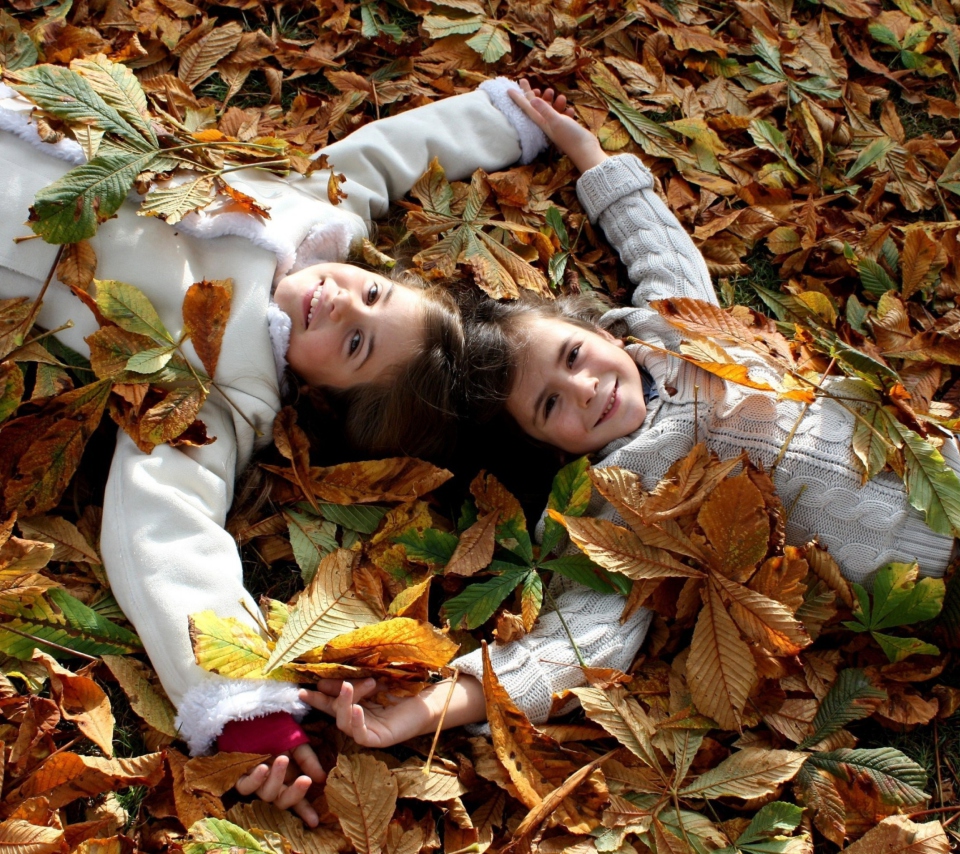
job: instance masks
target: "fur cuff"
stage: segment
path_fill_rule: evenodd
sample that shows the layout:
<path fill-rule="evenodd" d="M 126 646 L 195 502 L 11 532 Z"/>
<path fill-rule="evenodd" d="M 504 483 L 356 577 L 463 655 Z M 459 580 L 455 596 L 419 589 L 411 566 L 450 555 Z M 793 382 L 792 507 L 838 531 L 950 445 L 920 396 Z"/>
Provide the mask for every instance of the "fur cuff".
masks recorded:
<path fill-rule="evenodd" d="M 275 364 L 280 385 L 281 394 L 285 394 L 287 390 L 286 371 L 288 364 L 286 357 L 289 347 L 292 327 L 292 320 L 272 299 L 268 306 L 267 313 L 268 327 Z"/>
<path fill-rule="evenodd" d="M 310 708 L 299 699 L 297 684 L 262 680 L 228 679 L 211 675 L 187 691 L 180 705 L 176 723 L 182 739 L 187 743 L 191 755 L 200 755 L 208 751 L 229 721 L 250 719 L 278 712 L 289 712 L 299 721 Z"/>
<path fill-rule="evenodd" d="M 482 83 L 478 87 L 487 94 L 494 106 L 502 112 L 517 132 L 521 148 L 521 164 L 528 164 L 549 144 L 547 138 L 541 129 L 532 121 L 525 114 L 511 99 L 507 93 L 512 89 L 521 91 L 519 85 L 508 78 L 499 77 Z"/>
<path fill-rule="evenodd" d="M 16 91 L 0 82 L 0 130 L 9 132 L 49 154 L 75 165 L 83 164 L 86 159 L 80 146 L 75 140 L 63 139 L 56 143 L 47 143 L 41 140 L 32 117 L 34 106 L 18 95 Z"/>

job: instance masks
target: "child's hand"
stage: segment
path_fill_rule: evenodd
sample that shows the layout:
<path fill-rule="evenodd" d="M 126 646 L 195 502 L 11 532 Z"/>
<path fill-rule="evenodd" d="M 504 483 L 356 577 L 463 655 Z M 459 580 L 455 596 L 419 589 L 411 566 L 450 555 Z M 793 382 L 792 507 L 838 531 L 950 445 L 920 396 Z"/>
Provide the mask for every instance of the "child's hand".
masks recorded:
<path fill-rule="evenodd" d="M 310 828 L 318 825 L 320 816 L 305 797 L 312 783 L 322 784 L 327 776 L 312 748 L 306 744 L 301 744 L 292 751 L 292 755 L 282 754 L 275 757 L 268 763 L 259 765 L 237 782 L 235 788 L 238 793 L 245 795 L 256 793 L 261 799 L 283 809 L 293 809 Z"/>
<path fill-rule="evenodd" d="M 450 700 L 443 722 L 444 728 L 485 720 L 485 706 L 481 683 L 473 677 L 462 676 L 451 689 L 450 681 L 440 682 L 425 689 L 418 695 L 404 699 L 391 706 L 385 706 L 363 701 L 378 689 L 374 679 L 366 679 L 354 684 L 344 682 L 338 696 L 333 698 L 322 683 L 318 692 L 300 690 L 300 699 L 335 718 L 338 728 L 363 747 L 388 747 L 416 736 L 435 732 L 445 704 Z"/>
<path fill-rule="evenodd" d="M 540 89 L 532 89 L 528 81 L 522 78 L 518 83 L 522 91 L 510 90 L 509 96 L 564 154 L 570 157 L 576 167 L 583 172 L 599 164 L 608 156 L 602 149 L 596 136 L 575 121 L 573 109 L 568 107 L 565 95 L 556 95 L 551 88 L 541 94 Z"/>

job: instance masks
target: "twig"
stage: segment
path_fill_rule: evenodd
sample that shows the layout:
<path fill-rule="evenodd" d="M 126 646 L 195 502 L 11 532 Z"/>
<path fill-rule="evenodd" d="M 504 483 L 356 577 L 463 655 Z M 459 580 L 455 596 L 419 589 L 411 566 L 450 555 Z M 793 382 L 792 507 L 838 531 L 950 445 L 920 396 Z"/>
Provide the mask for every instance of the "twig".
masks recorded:
<path fill-rule="evenodd" d="M 921 811 L 906 814 L 906 818 L 913 819 L 919 817 L 923 817 L 940 813 L 956 813 L 960 814 L 960 805 L 953 806 L 933 808 Z M 951 821 L 956 820 L 955 816 Z"/>
<path fill-rule="evenodd" d="M 425 775 L 429 775 L 431 770 L 432 761 L 443 726 L 444 720 L 450 704 L 459 675 L 459 669 L 455 668 L 448 693 L 441 712 L 437 727 L 426 762 L 421 773 Z"/>
<path fill-rule="evenodd" d="M 33 641 L 38 645 L 49 646 L 74 656 L 80 657 L 92 662 L 98 662 L 100 659 L 48 640 L 43 639 L 11 627 L 3 623 L 0 623 L 0 631 L 6 631 L 20 636 Z"/>
<path fill-rule="evenodd" d="M 572 646 L 580 667 L 585 669 L 587 665 L 565 620 L 562 613 L 559 608 L 555 599 L 546 586 L 544 586 L 544 592 L 558 616 Z"/>
<path fill-rule="evenodd" d="M 264 622 L 261 614 L 251 609 L 248 602 L 242 598 L 240 601 L 241 606 L 268 637 L 273 638 L 275 637 L 274 633 L 270 630 L 268 625 Z"/>
<path fill-rule="evenodd" d="M 54 257 L 53 262 L 39 293 L 27 317 L 21 325 L 23 329 L 24 337 L 33 325 L 40 308 L 45 293 L 51 282 L 61 258 L 66 244 L 60 244 Z"/>

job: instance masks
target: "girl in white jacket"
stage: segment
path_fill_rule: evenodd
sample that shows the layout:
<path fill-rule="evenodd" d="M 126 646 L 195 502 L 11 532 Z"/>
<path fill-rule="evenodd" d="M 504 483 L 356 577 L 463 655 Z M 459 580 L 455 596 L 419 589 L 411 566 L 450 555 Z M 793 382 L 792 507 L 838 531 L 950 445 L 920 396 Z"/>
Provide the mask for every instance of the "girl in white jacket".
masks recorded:
<path fill-rule="evenodd" d="M 717 303 L 705 262 L 687 233 L 655 193 L 652 173 L 634 156 L 607 157 L 594 136 L 521 83 L 526 96 L 513 97 L 583 173 L 577 184 L 578 196 L 591 222 L 598 222 L 625 264 L 634 289 L 632 308 L 615 309 L 592 323 L 562 301 L 482 302 L 467 327 L 468 355 L 486 375 L 473 379 L 493 408 L 501 407 L 531 437 L 575 455 L 599 454 L 598 466 L 620 466 L 639 474 L 647 490 L 693 448 L 696 436 L 725 460 L 745 451 L 769 470 L 785 445 L 787 449 L 773 474 L 779 494 L 791 511 L 786 527 L 786 542 L 801 546 L 815 537 L 830 550 L 848 580 L 863 582 L 884 563 L 918 561 L 923 575 L 942 577 L 952 555 L 955 537 L 934 533 L 908 501 L 902 481 L 894 473 L 882 473 L 864 485 L 851 449 L 854 416 L 827 397 L 812 403 L 792 436 L 803 404 L 726 382 L 662 351 L 679 349 L 680 334 L 647 304 L 657 298 L 690 297 Z M 583 672 L 557 612 L 561 612 L 584 660 L 592 667 L 628 668 L 645 637 L 652 613 L 642 608 L 621 625 L 624 597 L 596 592 L 563 579 L 555 610 L 545 609 L 533 631 L 517 642 L 490 645 L 491 662 L 505 689 L 533 722 L 545 721 L 555 693 L 583 684 Z M 361 702 L 376 688 L 371 679 L 343 687 L 336 699 L 318 692 L 301 692 L 307 702 L 336 716 L 339 727 L 361 743 L 379 747 L 435 729 L 451 685 L 440 682 L 417 697 L 386 708 Z M 485 719 L 480 651 L 451 662 L 461 672 L 452 692 L 445 727 Z M 745 350 L 738 359 L 751 367 L 751 375 L 777 388 L 780 379 L 775 370 Z M 626 347 L 605 328 L 618 320 L 635 337 L 658 348 Z M 953 439 L 941 448 L 946 467 L 960 472 L 960 454 Z M 602 498 L 587 513 L 624 524 Z"/>
<path fill-rule="evenodd" d="M 268 221 L 228 212 L 193 213 L 175 226 L 135 214 L 135 204 L 124 204 L 116 217 L 102 224 L 91 242 L 97 254 L 97 278 L 127 282 L 144 291 L 175 338 L 182 330 L 181 306 L 187 288 L 200 280 L 233 279 L 232 306 L 215 378 L 234 406 L 213 392 L 198 415 L 216 441 L 198 448 L 158 447 L 148 455 L 120 431 L 105 493 L 101 551 L 113 594 L 136 628 L 164 688 L 178 710 L 178 726 L 192 753 L 206 752 L 230 722 L 257 719 L 252 726 L 234 725 L 230 748 L 276 753 L 291 750 L 305 775 L 293 780 L 286 756 L 256 770 L 238 788 L 295 809 L 311 824 L 317 815 L 302 798 L 310 782 L 323 780 L 323 772 L 294 719 L 306 710 L 294 686 L 273 681 L 224 679 L 202 670 L 194 661 L 187 625 L 187 615 L 208 609 L 255 627 L 256 604 L 244 588 L 237 546 L 224 528 L 236 477 L 271 436 L 272 421 L 280 408 L 280 381 L 286 363 L 307 383 L 339 389 L 393 387 L 412 359 L 457 358 L 459 318 L 440 298 L 341 263 L 368 232 L 370 221 L 385 213 L 390 201 L 404 195 L 437 156 L 450 180 L 466 178 L 477 168 L 493 171 L 533 157 L 547 141 L 505 95 L 514 84 L 498 78 L 468 93 L 367 125 L 324 150 L 336 171 L 346 173 L 348 198 L 337 208 L 327 202 L 327 171 L 286 179 L 253 170 L 230 173 L 229 183 L 271 209 Z M 70 139 L 51 146 L 38 140 L 30 104 L 2 86 L 0 106 L 0 297 L 36 296 L 53 263 L 56 248 L 37 240 L 13 242 L 30 233 L 24 223 L 35 194 L 84 158 Z M 58 337 L 82 355 L 90 354 L 83 338 L 96 330 L 96 321 L 68 289 L 54 282 L 46 294 L 38 322 L 50 329 L 74 323 Z M 398 452 L 422 451 L 424 437 L 413 432 L 394 444 Z M 380 435 L 378 451 L 387 450 L 392 437 Z"/>

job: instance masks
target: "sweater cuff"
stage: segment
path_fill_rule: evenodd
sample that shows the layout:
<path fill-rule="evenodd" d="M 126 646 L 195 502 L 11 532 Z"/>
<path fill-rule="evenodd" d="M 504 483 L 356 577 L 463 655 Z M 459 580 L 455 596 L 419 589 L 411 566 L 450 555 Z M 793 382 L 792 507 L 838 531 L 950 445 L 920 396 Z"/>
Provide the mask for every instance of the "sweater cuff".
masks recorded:
<path fill-rule="evenodd" d="M 522 91 L 517 83 L 504 77 L 498 77 L 481 83 L 479 89 L 486 93 L 495 107 L 506 117 L 518 135 L 521 151 L 520 164 L 530 163 L 548 144 L 547 137 L 539 127 L 513 102 L 508 93 L 511 90 Z"/>
<path fill-rule="evenodd" d="M 176 724 L 183 739 L 194 756 L 207 752 L 230 721 L 257 719 L 279 712 L 286 712 L 300 720 L 310 708 L 300 698 L 297 684 L 265 680 L 230 679 L 209 674 L 186 692 L 179 706 Z"/>
<path fill-rule="evenodd" d="M 217 740 L 218 749 L 222 752 L 267 753 L 274 755 L 291 751 L 300 745 L 308 742 L 308 736 L 289 712 L 278 712 L 261 717 L 244 720 L 234 720 L 227 723 Z"/>
<path fill-rule="evenodd" d="M 618 155 L 609 158 L 584 173 L 579 179 L 576 186 L 577 196 L 591 223 L 596 223 L 601 214 L 613 203 L 634 192 L 652 188 L 654 184 L 653 174 L 635 155 Z"/>

